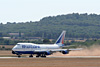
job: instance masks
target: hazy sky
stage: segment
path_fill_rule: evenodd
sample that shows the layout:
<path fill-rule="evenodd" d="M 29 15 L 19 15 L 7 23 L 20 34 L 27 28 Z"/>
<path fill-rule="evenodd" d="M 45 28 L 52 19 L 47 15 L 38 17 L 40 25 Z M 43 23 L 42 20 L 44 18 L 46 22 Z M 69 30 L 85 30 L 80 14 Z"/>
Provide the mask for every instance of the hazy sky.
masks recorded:
<path fill-rule="evenodd" d="M 49 16 L 53 16 L 65 14 L 74 13 L 90 13 L 88 14 L 93 13 L 100 14 L 100 0 L 0 0 L 0 22 L 4 23 L 9 22 L 21 22 L 34 21 L 38 21 L 44 17 Z"/>

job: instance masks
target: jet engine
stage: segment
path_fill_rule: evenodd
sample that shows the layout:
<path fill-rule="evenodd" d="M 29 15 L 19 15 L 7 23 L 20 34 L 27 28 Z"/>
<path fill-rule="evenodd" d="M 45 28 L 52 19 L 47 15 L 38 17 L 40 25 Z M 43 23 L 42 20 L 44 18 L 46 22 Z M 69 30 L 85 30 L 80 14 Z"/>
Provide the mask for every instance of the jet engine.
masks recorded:
<path fill-rule="evenodd" d="M 49 55 L 53 54 L 51 53 L 53 52 L 48 51 L 44 54 Z"/>
<path fill-rule="evenodd" d="M 62 54 L 68 54 L 70 52 L 67 50 L 63 51 L 62 50 Z"/>

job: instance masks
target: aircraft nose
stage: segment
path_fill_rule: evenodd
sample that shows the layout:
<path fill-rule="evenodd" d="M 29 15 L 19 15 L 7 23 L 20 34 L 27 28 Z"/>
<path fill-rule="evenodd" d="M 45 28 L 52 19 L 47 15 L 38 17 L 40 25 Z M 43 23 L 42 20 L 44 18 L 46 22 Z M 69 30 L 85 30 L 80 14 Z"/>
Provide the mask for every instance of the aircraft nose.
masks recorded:
<path fill-rule="evenodd" d="M 14 51 L 14 48 L 12 48 L 12 51 Z"/>
<path fill-rule="evenodd" d="M 16 47 L 15 45 L 12 49 L 13 52 L 16 48 Z"/>

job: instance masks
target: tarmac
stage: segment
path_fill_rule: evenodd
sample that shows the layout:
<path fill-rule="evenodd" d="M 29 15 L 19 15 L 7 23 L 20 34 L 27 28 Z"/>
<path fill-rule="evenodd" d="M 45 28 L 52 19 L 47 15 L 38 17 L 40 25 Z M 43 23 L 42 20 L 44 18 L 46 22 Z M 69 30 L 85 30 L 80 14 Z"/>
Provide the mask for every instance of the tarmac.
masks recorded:
<path fill-rule="evenodd" d="M 45 58 L 100 58 L 100 56 L 48 56 Z M 0 57 L 0 59 L 3 58 L 19 58 L 17 57 Z M 22 58 L 30 58 L 28 57 L 19 57 Z M 37 57 L 33 57 L 31 58 L 35 58 Z M 40 56 L 39 58 L 41 58 Z"/>
<path fill-rule="evenodd" d="M 47 58 L 43 58 L 39 57 L 41 58 L 37 58 L 34 56 L 33 58 L 29 58 L 28 56 L 26 57 L 19 57 L 21 58 L 15 57 L 0 57 L 0 67 L 100 67 L 100 56 L 47 56 Z"/>

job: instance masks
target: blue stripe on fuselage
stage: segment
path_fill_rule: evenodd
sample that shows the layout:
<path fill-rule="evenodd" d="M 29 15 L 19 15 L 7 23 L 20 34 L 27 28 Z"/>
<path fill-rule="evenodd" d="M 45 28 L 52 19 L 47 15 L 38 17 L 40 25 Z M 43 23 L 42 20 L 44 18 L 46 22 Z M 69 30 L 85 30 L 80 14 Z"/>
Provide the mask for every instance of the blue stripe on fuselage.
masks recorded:
<path fill-rule="evenodd" d="M 32 51 L 15 51 L 15 53 L 22 54 L 34 54 L 34 52 Z"/>
<path fill-rule="evenodd" d="M 30 51 L 14 51 L 16 55 L 17 54 L 43 54 L 45 52 L 43 51 L 38 52 Z"/>

